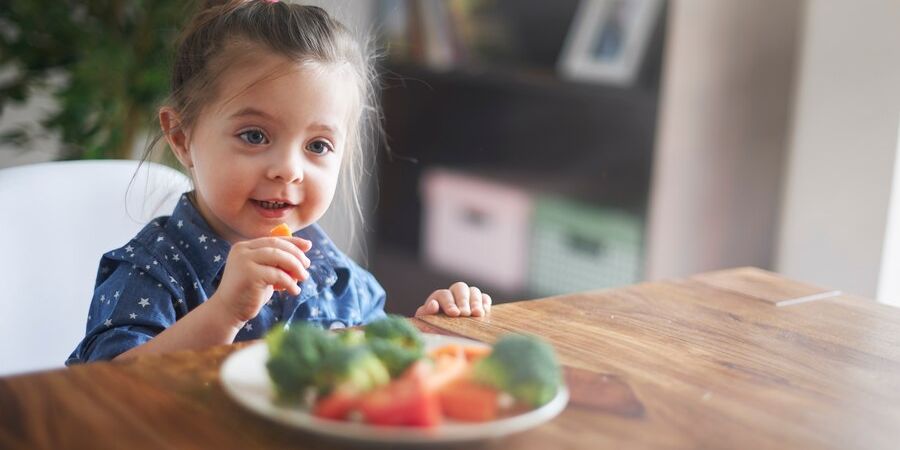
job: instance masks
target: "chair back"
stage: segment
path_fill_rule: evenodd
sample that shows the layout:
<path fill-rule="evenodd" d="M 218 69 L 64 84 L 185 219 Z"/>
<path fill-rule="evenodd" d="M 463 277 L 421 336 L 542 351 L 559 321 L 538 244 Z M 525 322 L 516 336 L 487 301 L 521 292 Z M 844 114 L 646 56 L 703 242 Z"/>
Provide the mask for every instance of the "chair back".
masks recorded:
<path fill-rule="evenodd" d="M 155 163 L 143 163 L 138 171 L 138 161 L 120 160 L 50 162 L 9 168 L 0 171 L 0 312 L 0 375 L 60 367 L 84 335 L 99 262 L 103 253 L 123 245 L 154 217 L 171 214 L 181 193 L 190 189 L 190 180 L 178 171 Z"/>

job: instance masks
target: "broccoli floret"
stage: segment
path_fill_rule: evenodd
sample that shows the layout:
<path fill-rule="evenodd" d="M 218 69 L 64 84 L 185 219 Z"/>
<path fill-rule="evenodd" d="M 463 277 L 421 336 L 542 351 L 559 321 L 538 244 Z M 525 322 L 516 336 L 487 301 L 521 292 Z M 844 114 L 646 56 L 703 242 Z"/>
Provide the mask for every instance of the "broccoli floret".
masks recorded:
<path fill-rule="evenodd" d="M 370 348 L 379 360 L 383 363 L 390 373 L 391 377 L 395 377 L 402 373 L 407 367 L 417 360 L 423 357 L 424 354 L 421 348 L 417 349 L 404 347 L 392 341 L 381 338 L 372 338 L 368 342 Z"/>
<path fill-rule="evenodd" d="M 555 396 L 561 381 L 561 371 L 553 349 L 548 343 L 536 337 L 523 335 L 512 334 L 501 337 L 495 344 L 491 353 L 474 364 L 473 375 L 476 381 L 495 387 L 508 393 L 518 400 L 534 407 L 540 406 L 548 402 Z"/>
<path fill-rule="evenodd" d="M 365 329 L 365 335 L 368 341 L 372 341 L 378 339 L 385 339 L 398 345 L 405 348 L 416 351 L 422 351 L 424 344 L 420 332 L 411 323 L 401 316 L 395 315 L 388 315 L 386 318 L 375 321 L 367 325 Z"/>
<path fill-rule="evenodd" d="M 304 323 L 296 323 L 287 332 L 281 327 L 276 327 L 266 335 L 265 339 L 269 352 L 269 357 L 266 365 L 269 375 L 275 386 L 278 397 L 284 401 L 299 400 L 306 388 L 313 385 L 315 376 L 322 362 L 323 356 L 337 345 L 337 341 L 331 334 L 324 330 Z"/>
<path fill-rule="evenodd" d="M 359 393 L 365 392 L 382 385 L 387 384 L 390 380 L 390 376 L 386 368 L 370 349 L 365 346 L 336 346 L 323 355 L 322 363 L 315 375 L 316 385 L 320 393 L 327 394 L 338 386 Z"/>
<path fill-rule="evenodd" d="M 339 342 L 347 346 L 351 346 L 362 345 L 366 343 L 366 339 L 365 334 L 362 330 L 356 329 L 347 329 L 337 333 L 337 338 Z"/>

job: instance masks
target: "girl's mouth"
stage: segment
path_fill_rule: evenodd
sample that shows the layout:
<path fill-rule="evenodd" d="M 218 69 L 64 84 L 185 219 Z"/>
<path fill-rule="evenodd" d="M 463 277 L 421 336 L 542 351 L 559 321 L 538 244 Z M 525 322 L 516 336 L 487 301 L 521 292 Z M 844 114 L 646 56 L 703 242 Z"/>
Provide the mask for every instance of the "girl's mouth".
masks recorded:
<path fill-rule="evenodd" d="M 251 203 L 255 206 L 258 212 L 266 218 L 279 218 L 286 214 L 288 211 L 296 205 L 285 201 L 273 200 L 259 200 L 251 199 Z"/>
<path fill-rule="evenodd" d="M 287 202 L 271 201 L 261 201 L 255 200 L 260 206 L 266 209 L 278 209 L 290 206 Z"/>

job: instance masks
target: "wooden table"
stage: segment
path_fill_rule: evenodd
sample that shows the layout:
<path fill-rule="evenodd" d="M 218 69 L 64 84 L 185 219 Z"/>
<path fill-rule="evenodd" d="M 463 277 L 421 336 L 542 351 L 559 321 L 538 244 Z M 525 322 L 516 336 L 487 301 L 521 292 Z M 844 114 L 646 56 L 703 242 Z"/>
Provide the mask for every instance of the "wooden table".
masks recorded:
<path fill-rule="evenodd" d="M 479 445 L 486 448 L 558 449 L 567 448 L 900 448 L 900 309 L 793 281 L 757 269 L 742 268 L 616 289 L 497 305 L 489 318 L 453 319 L 437 316 L 414 321 L 423 329 L 489 341 L 506 332 L 531 332 L 553 342 L 565 367 L 573 401 L 556 420 L 519 435 Z M 275 424 L 242 409 L 225 395 L 218 381 L 219 364 L 239 344 L 202 351 L 148 357 L 129 363 L 98 363 L 62 370 L 0 378 L 0 448 L 217 448 L 339 448 L 348 444 L 321 438 Z"/>

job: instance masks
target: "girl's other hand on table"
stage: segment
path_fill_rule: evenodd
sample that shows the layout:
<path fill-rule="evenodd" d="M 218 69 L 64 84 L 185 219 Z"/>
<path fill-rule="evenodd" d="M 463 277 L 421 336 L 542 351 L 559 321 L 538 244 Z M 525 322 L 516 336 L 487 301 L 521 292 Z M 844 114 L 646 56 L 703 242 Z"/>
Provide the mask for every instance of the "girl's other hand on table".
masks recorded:
<path fill-rule="evenodd" d="M 446 289 L 439 289 L 429 295 L 423 305 L 418 308 L 415 315 L 432 315 L 441 312 L 450 317 L 479 317 L 487 315 L 490 311 L 492 300 L 490 295 L 482 292 L 478 287 L 470 286 L 463 282 L 456 282 Z"/>

